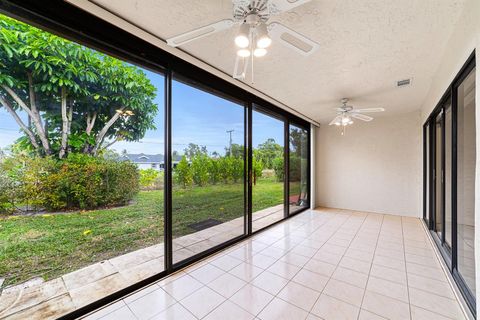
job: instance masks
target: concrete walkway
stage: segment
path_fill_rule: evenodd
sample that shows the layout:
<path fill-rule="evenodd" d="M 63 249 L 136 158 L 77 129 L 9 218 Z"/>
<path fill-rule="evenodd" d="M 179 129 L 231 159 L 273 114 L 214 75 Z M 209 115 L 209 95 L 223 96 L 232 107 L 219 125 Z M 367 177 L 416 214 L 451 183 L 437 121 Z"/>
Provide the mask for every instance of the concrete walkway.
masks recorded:
<path fill-rule="evenodd" d="M 163 242 L 155 245 L 138 250 L 107 260 L 99 262 L 49 281 L 45 281 L 41 278 L 32 279 L 24 283 L 3 289 L 0 296 L 0 319 L 53 319 L 77 309 L 162 271 L 164 264 L 164 247 Z M 244 217 L 241 217 L 173 240 L 174 262 L 177 262 L 243 234 Z M 257 230 L 283 218 L 283 205 L 278 205 L 254 213 L 253 220 L 253 231 Z"/>

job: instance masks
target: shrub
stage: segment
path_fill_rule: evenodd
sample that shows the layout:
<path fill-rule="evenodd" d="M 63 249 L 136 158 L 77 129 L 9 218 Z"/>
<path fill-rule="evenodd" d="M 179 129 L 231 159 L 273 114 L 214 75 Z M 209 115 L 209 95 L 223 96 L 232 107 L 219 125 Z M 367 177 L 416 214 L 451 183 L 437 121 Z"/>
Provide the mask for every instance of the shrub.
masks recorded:
<path fill-rule="evenodd" d="M 253 180 L 253 184 L 256 185 L 257 179 L 261 177 L 262 175 L 263 168 L 263 164 L 261 160 L 256 160 L 258 159 L 254 158 L 252 160 L 252 166 Z"/>
<path fill-rule="evenodd" d="M 216 184 L 220 181 L 221 177 L 220 166 L 220 159 L 210 158 L 209 163 L 209 167 L 208 169 L 209 173 L 209 177 L 210 183 L 215 184 Z"/>
<path fill-rule="evenodd" d="M 139 175 L 136 166 L 130 162 L 123 162 L 80 154 L 71 154 L 65 159 L 60 160 L 50 157 L 30 157 L 19 155 L 7 159 L 3 165 L 7 173 L 18 185 L 18 191 L 15 196 L 14 203 L 30 206 L 35 210 L 43 208 L 49 210 L 84 209 L 91 209 L 103 206 L 123 205 L 129 202 L 139 190 Z"/>
<path fill-rule="evenodd" d="M 191 185 L 192 181 L 192 171 L 187 160 L 185 156 L 184 155 L 177 165 L 174 172 L 176 181 L 184 188 Z"/>
<path fill-rule="evenodd" d="M 283 157 L 278 157 L 273 160 L 273 167 L 277 181 L 283 181 L 284 179 L 284 161 Z"/>
<path fill-rule="evenodd" d="M 201 186 L 203 186 L 207 184 L 209 177 L 209 166 L 210 168 L 209 161 L 210 163 L 209 158 L 207 155 L 203 154 L 198 154 L 193 157 L 191 167 L 193 181 L 196 185 Z"/>
<path fill-rule="evenodd" d="M 151 168 L 149 169 L 143 169 L 139 170 L 140 177 L 139 180 L 140 189 L 143 190 L 159 190 L 163 189 L 164 176 L 163 173 Z"/>

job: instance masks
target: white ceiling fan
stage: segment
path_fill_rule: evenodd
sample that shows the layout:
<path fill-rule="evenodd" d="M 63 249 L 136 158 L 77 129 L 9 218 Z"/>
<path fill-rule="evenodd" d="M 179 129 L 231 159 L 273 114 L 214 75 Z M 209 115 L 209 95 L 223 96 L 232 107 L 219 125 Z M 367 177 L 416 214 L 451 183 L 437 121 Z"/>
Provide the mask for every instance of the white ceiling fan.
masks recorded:
<path fill-rule="evenodd" d="M 267 49 L 274 40 L 286 46 L 305 56 L 312 54 L 318 47 L 317 43 L 298 33 L 278 22 L 267 23 L 272 16 L 280 14 L 311 1 L 312 0 L 232 0 L 233 6 L 233 18 L 221 20 L 185 33 L 173 37 L 166 40 L 168 45 L 175 47 L 183 45 L 240 24 L 237 36 L 233 39 L 238 49 L 233 74 L 233 78 L 244 80 L 246 76 L 247 69 L 249 62 L 251 67 L 251 76 L 253 84 L 253 65 L 254 57 L 264 57 L 267 53 Z"/>
<path fill-rule="evenodd" d="M 383 108 L 374 108 L 354 109 L 353 106 L 347 104 L 349 100 L 346 98 L 341 99 L 341 100 L 342 105 L 334 110 L 338 111 L 337 112 L 337 116 L 328 124 L 331 125 L 342 126 L 342 135 L 346 134 L 345 133 L 345 128 L 349 125 L 353 124 L 353 118 L 364 121 L 368 122 L 374 119 L 373 117 L 363 114 L 365 113 L 369 113 L 382 112 L 386 110 Z"/>

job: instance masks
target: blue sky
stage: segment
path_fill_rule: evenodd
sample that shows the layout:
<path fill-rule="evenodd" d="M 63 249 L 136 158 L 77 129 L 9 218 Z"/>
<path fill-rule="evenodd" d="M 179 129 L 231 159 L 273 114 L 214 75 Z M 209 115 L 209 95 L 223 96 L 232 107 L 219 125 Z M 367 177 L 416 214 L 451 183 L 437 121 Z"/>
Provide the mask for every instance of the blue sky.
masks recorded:
<path fill-rule="evenodd" d="M 233 130 L 232 139 L 233 143 L 243 144 L 244 128 L 244 114 L 243 107 L 230 101 L 191 87 L 182 83 L 174 81 L 172 85 L 172 137 L 173 149 L 181 153 L 190 142 L 207 147 L 210 153 L 214 151 L 224 155 L 225 149 L 229 144 L 229 136 L 226 131 Z M 155 119 L 156 130 L 151 130 L 146 133 L 145 137 L 138 142 L 118 142 L 111 147 L 119 152 L 125 149 L 129 153 L 163 154 L 164 146 L 164 118 L 163 114 L 164 92 L 164 76 L 145 70 L 144 71 L 157 89 L 157 96 L 155 100 L 159 107 L 159 111 Z M 269 138 L 274 138 L 279 144 L 283 145 L 283 123 L 277 120 L 254 111 L 253 120 L 253 143 L 255 147 Z M 4 148 L 13 143 L 21 134 L 18 126 L 11 116 L 4 108 L 0 108 L 0 148 Z M 20 113 L 21 117 L 26 121 L 25 114 Z"/>

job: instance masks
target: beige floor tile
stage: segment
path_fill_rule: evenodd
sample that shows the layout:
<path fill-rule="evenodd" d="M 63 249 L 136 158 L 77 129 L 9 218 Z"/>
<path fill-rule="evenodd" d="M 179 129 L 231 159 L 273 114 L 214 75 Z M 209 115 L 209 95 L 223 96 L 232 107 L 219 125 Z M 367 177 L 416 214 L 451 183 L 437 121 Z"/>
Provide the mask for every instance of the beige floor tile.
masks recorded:
<path fill-rule="evenodd" d="M 332 276 L 333 279 L 339 280 L 350 284 L 364 289 L 365 288 L 367 283 L 368 277 L 366 274 L 339 266 L 334 272 Z"/>
<path fill-rule="evenodd" d="M 294 265 L 299 267 L 303 267 L 310 259 L 309 258 L 302 255 L 297 254 L 292 252 L 289 252 L 286 254 L 281 258 L 278 260 L 292 265 Z"/>
<path fill-rule="evenodd" d="M 329 277 L 304 269 L 301 269 L 295 276 L 292 280 L 293 281 L 297 283 L 317 291 L 321 293 L 329 280 Z"/>
<path fill-rule="evenodd" d="M 320 295 L 320 292 L 314 290 L 297 283 L 293 282 L 289 282 L 280 292 L 277 296 L 278 297 L 294 305 L 307 311 L 310 311 L 313 306 Z"/>
<path fill-rule="evenodd" d="M 307 270 L 324 275 L 330 277 L 336 269 L 336 265 L 330 264 L 325 262 L 312 259 L 302 268 L 306 270 Z"/>
<path fill-rule="evenodd" d="M 260 268 L 265 269 L 266 269 L 271 266 L 271 265 L 277 261 L 277 259 L 258 253 L 260 254 L 256 254 L 249 259 L 248 258 L 248 263 Z"/>
<path fill-rule="evenodd" d="M 286 279 L 292 279 L 300 269 L 300 267 L 286 263 L 281 261 L 277 261 L 271 266 L 266 270 L 270 272 L 280 276 Z"/>
<path fill-rule="evenodd" d="M 177 279 L 162 286 L 165 291 L 177 300 L 180 300 L 189 295 L 203 286 L 201 283 L 189 275 L 187 274 Z"/>
<path fill-rule="evenodd" d="M 367 262 L 360 260 L 347 257 L 343 257 L 339 264 L 339 266 L 356 271 L 362 273 L 369 275 L 371 264 Z"/>
<path fill-rule="evenodd" d="M 463 317 L 463 315 L 459 305 L 457 301 L 426 292 L 418 289 L 413 288 L 409 288 L 410 302 L 411 304 L 422 308 L 451 318 L 456 319 Z"/>
<path fill-rule="evenodd" d="M 400 301 L 395 299 L 384 296 L 383 295 L 368 291 L 366 291 L 362 305 L 362 309 L 364 309 L 373 313 L 392 320 L 405 320 L 410 318 L 410 313 L 409 304 Z"/>
<path fill-rule="evenodd" d="M 333 279 L 330 279 L 323 291 L 323 293 L 356 306 L 361 307 L 362 300 L 364 293 L 364 289 L 362 289 L 344 282 Z"/>
<path fill-rule="evenodd" d="M 218 306 L 225 301 L 225 298 L 211 289 L 207 287 L 203 287 L 193 293 L 180 301 L 183 306 L 195 316 L 198 318 L 202 318 L 204 317 Z"/>
<path fill-rule="evenodd" d="M 189 320 L 196 320 L 197 318 L 180 304 L 181 303 L 176 303 L 163 311 L 152 318 L 149 320 L 170 320 L 174 319 Z M 117 320 L 121 320 L 119 319 L 114 319 Z"/>
<path fill-rule="evenodd" d="M 243 262 L 241 264 L 229 271 L 229 273 L 245 281 L 249 282 L 251 281 L 257 276 L 265 270 L 262 269 L 247 263 Z"/>
<path fill-rule="evenodd" d="M 242 308 L 232 302 L 228 300 L 224 302 L 205 317 L 204 320 L 251 320 L 255 318 L 255 316 L 242 309 Z M 171 319 L 176 319 L 175 317 Z"/>
<path fill-rule="evenodd" d="M 130 309 L 135 315 L 139 319 L 148 319 L 168 308 L 170 306 L 176 303 L 175 299 L 162 289 L 158 289 L 149 293 L 142 297 L 132 302 L 127 304 Z"/>
<path fill-rule="evenodd" d="M 452 299 L 456 299 L 455 295 L 453 291 L 448 282 L 440 281 L 413 274 L 408 274 L 408 283 L 409 287 L 420 289 L 431 293 L 446 297 Z"/>
<path fill-rule="evenodd" d="M 386 267 L 374 264 L 373 264 L 370 272 L 370 276 L 375 276 L 375 277 L 395 282 L 403 285 L 407 285 L 407 273 L 404 271 L 400 271 Z"/>
<path fill-rule="evenodd" d="M 373 252 L 365 251 L 358 249 L 354 248 L 350 248 L 345 252 L 344 256 L 347 257 L 356 259 L 371 263 L 374 255 Z"/>
<path fill-rule="evenodd" d="M 384 318 L 373 313 L 362 309 L 361 308 L 358 320 L 386 320 L 386 318 Z"/>
<path fill-rule="evenodd" d="M 440 320 L 452 320 L 452 318 L 448 318 L 436 313 L 420 308 L 415 306 L 411 306 L 411 312 L 412 320 L 433 320 L 431 319 Z M 465 318 L 461 317 L 463 318 L 458 318 L 455 320 L 460 320 Z"/>
<path fill-rule="evenodd" d="M 103 320 L 116 320 L 120 319 L 125 320 L 138 320 L 138 319 L 130 309 L 126 306 L 125 306 L 112 312 L 101 318 Z"/>
<path fill-rule="evenodd" d="M 406 270 L 405 265 L 405 261 L 387 257 L 376 255 L 374 256 L 373 263 L 374 265 L 378 265 L 391 268 L 400 271 L 404 271 Z"/>
<path fill-rule="evenodd" d="M 440 281 L 447 281 L 445 275 L 441 269 L 433 268 L 412 263 L 407 262 L 406 265 L 408 275 L 409 274 L 413 274 L 429 278 Z"/>
<path fill-rule="evenodd" d="M 272 300 L 274 296 L 250 284 L 247 284 L 234 295 L 229 299 L 233 302 L 238 305 L 251 314 L 256 315 Z"/>
<path fill-rule="evenodd" d="M 324 294 L 322 294 L 315 304 L 311 312 L 315 315 L 325 320 L 356 320 L 359 312 L 359 308 L 345 302 L 329 296 Z"/>
<path fill-rule="evenodd" d="M 242 261 L 236 258 L 232 257 L 228 255 L 224 255 L 211 261 L 210 263 L 218 268 L 222 269 L 224 271 L 228 271 L 239 265 Z"/>
<path fill-rule="evenodd" d="M 97 320 L 101 318 L 114 311 L 126 306 L 125 302 L 122 300 L 120 300 L 105 307 L 100 309 L 94 313 L 82 318 L 84 320 Z"/>
<path fill-rule="evenodd" d="M 407 286 L 394 282 L 372 276 L 370 276 L 368 280 L 367 290 L 392 298 L 400 300 L 404 302 L 409 303 L 408 292 Z"/>
<path fill-rule="evenodd" d="M 145 287 L 138 291 L 130 295 L 127 296 L 122 300 L 126 303 L 130 303 L 144 296 L 149 293 L 154 291 L 160 288 L 161 287 L 156 284 L 152 284 L 152 285 Z"/>
<path fill-rule="evenodd" d="M 323 251 L 320 251 L 321 249 L 311 258 L 317 260 L 331 264 L 337 265 L 340 261 L 342 259 L 342 255 L 338 254 L 335 254 Z"/>
<path fill-rule="evenodd" d="M 231 297 L 234 294 L 244 286 L 248 283 L 230 274 L 226 273 L 211 282 L 207 286 L 209 287 L 218 293 L 227 298 Z"/>
<path fill-rule="evenodd" d="M 218 268 L 211 264 L 207 264 L 203 266 L 189 273 L 189 274 L 200 282 L 204 284 L 207 284 L 224 274 L 226 272 Z"/>
<path fill-rule="evenodd" d="M 257 287 L 266 291 L 274 295 L 276 295 L 289 281 L 289 280 L 277 275 L 272 273 L 268 271 L 265 271 L 255 278 L 251 283 Z"/>
<path fill-rule="evenodd" d="M 258 316 L 259 319 L 264 320 L 287 320 L 300 319 L 298 320 L 304 319 L 308 316 L 308 312 L 297 307 L 285 301 L 278 298 L 274 298 L 261 312 Z"/>

